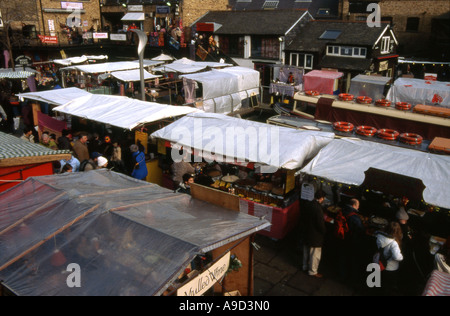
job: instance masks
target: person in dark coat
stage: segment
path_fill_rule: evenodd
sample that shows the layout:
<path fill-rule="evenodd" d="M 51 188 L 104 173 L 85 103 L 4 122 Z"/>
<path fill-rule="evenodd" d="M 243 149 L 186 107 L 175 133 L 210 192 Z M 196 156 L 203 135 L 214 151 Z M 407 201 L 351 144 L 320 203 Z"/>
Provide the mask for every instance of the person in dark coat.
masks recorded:
<path fill-rule="evenodd" d="M 326 231 L 324 217 L 324 213 L 321 205 L 325 198 L 325 194 L 322 190 L 318 190 L 315 194 L 314 200 L 306 202 L 302 210 L 300 222 L 302 226 L 303 236 L 303 270 L 311 276 L 321 278 L 322 276 L 318 271 L 322 253 L 322 247 L 324 243 Z"/>

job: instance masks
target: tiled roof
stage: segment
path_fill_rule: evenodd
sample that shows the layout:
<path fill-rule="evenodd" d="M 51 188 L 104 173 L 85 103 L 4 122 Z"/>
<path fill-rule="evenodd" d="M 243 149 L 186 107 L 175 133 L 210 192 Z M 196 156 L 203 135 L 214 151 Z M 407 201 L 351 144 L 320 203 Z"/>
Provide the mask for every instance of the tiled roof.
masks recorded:
<path fill-rule="evenodd" d="M 271 35 L 278 36 L 286 34 L 289 29 L 305 14 L 306 10 L 259 10 L 255 11 L 211 11 L 199 20 L 200 23 L 214 22 L 223 25 L 214 33 L 220 35 Z"/>
<path fill-rule="evenodd" d="M 320 52 L 325 48 L 327 44 L 366 46 L 372 46 L 376 41 L 384 30 L 387 25 L 383 23 L 381 27 L 370 27 L 364 22 L 354 22 L 332 21 L 315 20 L 308 22 L 299 34 L 285 49 L 289 51 L 301 51 Z M 341 31 L 341 34 L 335 39 L 320 39 L 320 37 L 326 30 Z"/>

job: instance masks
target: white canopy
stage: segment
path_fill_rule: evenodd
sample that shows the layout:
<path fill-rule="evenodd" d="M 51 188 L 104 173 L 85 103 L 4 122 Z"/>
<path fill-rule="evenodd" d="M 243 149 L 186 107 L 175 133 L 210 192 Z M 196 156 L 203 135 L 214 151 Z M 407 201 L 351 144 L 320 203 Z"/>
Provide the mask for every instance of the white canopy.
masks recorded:
<path fill-rule="evenodd" d="M 186 58 L 182 58 L 173 62 L 154 69 L 155 71 L 168 72 L 177 72 L 183 74 L 195 73 L 204 70 L 208 67 L 213 68 L 228 67 L 233 65 L 229 64 L 213 62 L 199 62 L 191 60 Z"/>
<path fill-rule="evenodd" d="M 124 15 L 121 20 L 124 21 L 144 21 L 145 19 L 145 14 L 142 12 L 136 12 L 134 13 L 128 13 Z"/>
<path fill-rule="evenodd" d="M 33 92 L 24 93 L 18 94 L 18 97 L 23 100 L 24 99 L 29 99 L 41 102 L 43 102 L 55 105 L 62 105 L 67 103 L 77 98 L 84 96 L 90 95 L 92 94 L 82 89 L 76 88 L 67 88 L 65 89 L 57 89 L 45 91 Z"/>
<path fill-rule="evenodd" d="M 111 72 L 138 69 L 141 67 L 139 61 L 123 61 L 121 62 L 111 62 L 98 64 L 80 65 L 73 66 L 67 67 L 61 69 L 62 71 L 69 70 L 77 70 L 81 72 L 88 73 L 107 73 Z M 149 67 L 159 65 L 164 62 L 158 61 L 144 60 L 144 67 Z"/>
<path fill-rule="evenodd" d="M 406 102 L 414 106 L 418 104 L 431 105 L 438 105 L 438 106 L 450 108 L 450 82 L 433 81 L 427 80 L 408 78 L 400 78 L 395 81 L 393 86 L 391 86 L 386 98 L 394 102 Z"/>
<path fill-rule="evenodd" d="M 69 66 L 75 64 L 80 64 L 90 60 L 104 60 L 108 59 L 108 56 L 104 55 L 96 56 L 88 56 L 84 55 L 80 57 L 74 57 L 63 59 L 57 59 L 53 60 L 54 63 L 59 64 L 65 66 Z"/>
<path fill-rule="evenodd" d="M 190 114 L 155 132 L 150 136 L 172 142 L 174 147 L 183 147 L 198 156 L 213 160 L 220 161 L 247 163 L 251 162 L 276 168 L 295 169 L 302 167 L 305 161 L 313 157 L 335 137 L 333 133 L 310 131 L 303 131 L 235 118 L 221 114 L 200 112 Z"/>
<path fill-rule="evenodd" d="M 139 68 L 134 70 L 112 72 L 111 75 L 112 76 L 117 79 L 121 81 L 130 82 L 135 81 L 139 81 L 141 80 L 140 76 L 140 72 Z M 144 70 L 144 80 L 148 80 L 155 79 L 160 77 L 162 76 L 156 75 L 150 74 L 150 73 Z"/>
<path fill-rule="evenodd" d="M 260 75 L 258 71 L 242 67 L 229 67 L 222 69 L 214 69 L 210 71 L 180 76 L 183 78 L 196 81 L 202 84 L 203 88 L 203 107 L 205 112 L 228 113 L 241 107 L 241 101 L 249 97 L 253 94 L 259 94 L 259 79 Z"/>
<path fill-rule="evenodd" d="M 165 54 L 162 54 L 158 56 L 151 59 L 151 60 L 156 61 L 173 61 L 174 59 L 174 58 L 170 56 Z"/>
<path fill-rule="evenodd" d="M 61 106 L 54 108 L 53 111 L 67 114 L 107 124 L 121 128 L 131 130 L 143 124 L 149 123 L 168 118 L 175 117 L 198 111 L 198 110 L 192 107 L 184 106 L 173 106 L 150 102 L 146 102 L 121 96 L 99 95 L 92 94 L 78 98 Z"/>
<path fill-rule="evenodd" d="M 335 139 L 318 153 L 300 172 L 320 177 L 336 182 L 351 185 L 361 185 L 365 178 L 365 173 L 369 168 L 373 168 L 422 180 L 426 187 L 423 192 L 424 201 L 435 206 L 446 208 L 450 208 L 450 195 L 448 189 L 450 185 L 450 156 L 438 155 L 367 141 L 352 139 Z"/>

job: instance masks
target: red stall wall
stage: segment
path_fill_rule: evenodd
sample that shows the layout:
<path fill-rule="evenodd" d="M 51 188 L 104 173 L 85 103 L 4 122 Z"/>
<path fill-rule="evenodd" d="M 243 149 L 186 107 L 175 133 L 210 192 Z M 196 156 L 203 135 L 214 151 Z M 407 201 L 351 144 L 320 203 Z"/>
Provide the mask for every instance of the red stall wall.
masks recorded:
<path fill-rule="evenodd" d="M 25 180 L 30 177 L 38 176 L 51 175 L 53 174 L 53 164 L 50 162 L 47 163 L 34 165 L 25 165 L 10 167 L 0 167 L 0 193 L 5 191 L 10 188 L 20 183 L 19 180 Z M 16 182 L 9 182 L 8 180 L 18 181 Z"/>

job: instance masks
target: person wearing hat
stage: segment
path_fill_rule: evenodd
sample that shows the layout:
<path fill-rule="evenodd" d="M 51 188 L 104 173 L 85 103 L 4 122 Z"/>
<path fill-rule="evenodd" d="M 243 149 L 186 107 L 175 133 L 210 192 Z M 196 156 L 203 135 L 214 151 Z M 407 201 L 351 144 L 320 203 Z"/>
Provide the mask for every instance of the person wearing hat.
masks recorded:
<path fill-rule="evenodd" d="M 134 178 L 140 180 L 145 180 L 148 174 L 148 170 L 146 164 L 145 154 L 139 150 L 139 149 L 138 145 L 134 144 L 130 146 L 130 150 L 132 154 L 133 165 L 134 165 L 131 175 Z"/>
<path fill-rule="evenodd" d="M 105 157 L 101 156 L 99 158 L 98 156 L 97 162 L 98 168 L 107 168 L 108 164 L 108 160 Z"/>
<path fill-rule="evenodd" d="M 93 152 L 90 159 L 82 162 L 80 166 L 80 171 L 89 171 L 93 170 L 98 169 L 98 158 L 102 156 L 101 154 L 97 152 Z"/>

